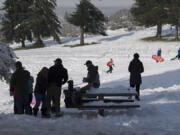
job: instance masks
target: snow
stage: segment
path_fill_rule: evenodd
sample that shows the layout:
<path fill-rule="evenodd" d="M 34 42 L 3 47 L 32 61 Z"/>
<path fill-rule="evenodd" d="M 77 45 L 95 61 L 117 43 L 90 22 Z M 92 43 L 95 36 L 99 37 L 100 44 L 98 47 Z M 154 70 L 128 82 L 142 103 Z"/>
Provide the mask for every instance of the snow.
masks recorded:
<path fill-rule="evenodd" d="M 93 61 L 94 64 L 99 66 L 99 70 L 101 82 L 101 87 L 99 90 L 109 91 L 121 90 L 123 85 L 124 88 L 129 87 L 129 80 L 128 65 L 132 58 L 134 53 L 137 52 L 140 54 L 140 58 L 144 65 L 145 72 L 142 75 L 143 83 L 141 87 L 141 101 L 136 103 L 140 104 L 141 108 L 137 109 L 121 110 L 111 110 L 106 112 L 106 117 L 99 116 L 96 111 L 83 111 L 75 109 L 68 109 L 64 107 L 64 95 L 62 95 L 61 102 L 62 111 L 64 112 L 64 116 L 60 118 L 56 119 L 55 118 L 45 119 L 40 118 L 40 114 L 37 118 L 30 116 L 22 115 L 18 116 L 13 114 L 13 101 L 12 97 L 9 97 L 8 89 L 8 85 L 0 81 L 1 90 L 0 95 L 0 134 L 13 135 L 11 134 L 24 135 L 30 135 L 34 134 L 43 135 L 47 134 L 58 135 L 107 135 L 111 134 L 136 135 L 179 135 L 180 131 L 179 124 L 180 126 L 180 81 L 179 77 L 180 73 L 180 64 L 178 60 L 170 61 L 170 58 L 174 57 L 177 53 L 178 48 L 180 47 L 179 42 L 147 42 L 140 40 L 142 38 L 155 35 L 156 27 L 146 29 L 137 31 L 129 32 L 122 29 L 114 31 L 108 31 L 109 36 L 86 36 L 85 42 L 98 42 L 99 44 L 81 47 L 70 48 L 63 46 L 67 46 L 79 43 L 79 38 L 63 38 L 64 44 L 58 45 L 52 41 L 52 39 L 47 40 L 47 47 L 39 49 L 26 50 L 16 51 L 17 56 L 19 57 L 26 69 L 31 72 L 32 76 L 36 77 L 39 70 L 44 66 L 50 67 L 55 59 L 58 57 L 62 58 L 64 66 L 68 69 L 70 79 L 73 79 L 75 84 L 79 84 L 78 87 L 83 86 L 82 79 L 87 73 L 86 68 L 84 65 L 85 61 L 89 59 Z M 162 48 L 162 56 L 166 61 L 162 63 L 157 63 L 151 58 L 154 53 L 155 55 L 158 48 Z M 108 67 L 106 65 L 110 58 L 113 58 L 115 65 L 114 70 L 112 74 L 106 74 L 105 72 Z M 165 26 L 164 30 L 169 31 L 169 26 Z M 63 87 L 66 88 L 67 84 Z"/>

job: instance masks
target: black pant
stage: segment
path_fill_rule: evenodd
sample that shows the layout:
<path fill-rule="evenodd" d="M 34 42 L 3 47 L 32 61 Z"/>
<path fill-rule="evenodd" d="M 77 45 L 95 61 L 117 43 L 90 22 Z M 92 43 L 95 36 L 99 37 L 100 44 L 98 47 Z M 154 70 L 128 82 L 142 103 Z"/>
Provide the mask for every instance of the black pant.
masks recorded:
<path fill-rule="evenodd" d="M 48 115 L 51 111 L 51 101 L 53 101 L 53 103 L 55 106 L 55 113 L 59 113 L 60 111 L 60 103 L 61 91 L 61 87 L 55 86 L 50 86 L 47 90 L 47 103 L 46 101 L 47 109 L 47 110 Z"/>
<path fill-rule="evenodd" d="M 138 97 L 139 99 L 140 95 L 140 84 L 130 84 L 130 88 L 131 86 L 132 88 L 136 87 L 136 91 L 138 95 L 135 97 Z"/>
<path fill-rule="evenodd" d="M 16 98 L 14 98 L 14 114 L 17 114 L 17 110 L 16 103 Z"/>
<path fill-rule="evenodd" d="M 30 114 L 32 113 L 32 109 L 31 104 L 33 96 L 32 93 L 29 93 L 29 102 Z"/>
<path fill-rule="evenodd" d="M 29 95 L 27 94 L 15 93 L 15 106 L 17 110 L 16 111 L 17 114 L 24 114 L 24 110 L 26 114 L 30 114 L 29 101 Z"/>
<path fill-rule="evenodd" d="M 107 73 L 112 73 L 113 67 L 111 66 L 109 66 L 109 71 L 108 69 Z"/>

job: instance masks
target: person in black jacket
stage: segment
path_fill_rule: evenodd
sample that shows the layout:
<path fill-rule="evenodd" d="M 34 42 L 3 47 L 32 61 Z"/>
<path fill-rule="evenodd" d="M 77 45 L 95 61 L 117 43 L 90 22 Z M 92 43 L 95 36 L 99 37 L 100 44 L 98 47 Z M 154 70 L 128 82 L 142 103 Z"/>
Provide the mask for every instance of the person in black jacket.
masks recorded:
<path fill-rule="evenodd" d="M 61 89 L 62 85 L 66 83 L 68 80 L 68 74 L 67 69 L 64 68 L 62 64 L 62 60 L 59 58 L 58 58 L 54 61 L 55 63 L 55 65 L 51 67 L 50 68 L 48 72 L 48 81 L 47 98 L 47 114 L 50 118 L 51 102 L 52 101 L 53 101 L 55 106 L 55 111 L 56 117 L 58 117 L 62 115 L 60 112 L 60 105 Z"/>
<path fill-rule="evenodd" d="M 88 84 L 80 89 L 82 91 L 90 90 L 92 87 L 95 88 L 99 88 L 100 86 L 100 82 L 98 70 L 98 67 L 93 65 L 92 61 L 88 60 L 88 62 L 87 60 L 85 64 L 87 67 L 88 73 L 86 78 L 83 78 L 83 82 L 87 82 Z"/>
<path fill-rule="evenodd" d="M 134 54 L 134 59 L 130 62 L 128 70 L 129 70 L 130 74 L 130 87 L 134 88 L 135 86 L 136 88 L 136 90 L 138 95 L 136 97 L 137 100 L 140 100 L 140 93 L 139 89 L 140 91 L 140 86 L 142 82 L 141 73 L 145 72 L 144 71 L 144 68 L 142 63 L 139 59 L 139 54 L 137 53 Z"/>
<path fill-rule="evenodd" d="M 15 63 L 16 69 L 16 71 L 12 74 L 10 82 L 10 94 L 12 97 L 14 93 L 14 98 L 15 102 L 16 112 L 14 113 L 19 114 L 30 114 L 29 101 L 29 83 L 30 75 L 29 71 L 23 69 L 25 68 L 22 67 L 22 63 L 19 61 Z"/>
<path fill-rule="evenodd" d="M 36 79 L 36 83 L 34 93 L 36 99 L 36 103 L 33 109 L 33 112 L 34 116 L 38 116 L 37 115 L 39 108 L 41 102 L 42 102 L 41 111 L 42 116 L 45 115 L 46 115 L 46 94 L 48 83 L 48 69 L 47 67 L 43 67 L 39 73 L 38 74 Z"/>

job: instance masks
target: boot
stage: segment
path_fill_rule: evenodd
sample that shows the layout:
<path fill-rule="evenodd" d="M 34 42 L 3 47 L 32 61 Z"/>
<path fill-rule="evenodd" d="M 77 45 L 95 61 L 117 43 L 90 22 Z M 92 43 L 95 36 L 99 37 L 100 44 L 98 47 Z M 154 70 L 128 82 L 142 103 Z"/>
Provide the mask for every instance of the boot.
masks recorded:
<path fill-rule="evenodd" d="M 41 117 L 44 118 L 50 118 L 51 116 L 50 112 L 46 109 L 48 108 L 43 108 L 45 109 L 41 109 Z"/>
<path fill-rule="evenodd" d="M 51 118 L 51 114 L 46 112 L 46 113 L 42 115 L 42 118 Z"/>
<path fill-rule="evenodd" d="M 37 116 L 37 112 L 38 114 L 39 109 L 37 109 L 33 108 L 33 115 L 36 116 Z"/>
<path fill-rule="evenodd" d="M 46 109 L 41 109 L 41 114 L 42 116 L 46 116 L 47 112 L 46 114 Z"/>
<path fill-rule="evenodd" d="M 55 115 L 55 117 L 62 117 L 63 115 L 63 113 L 61 112 L 57 112 Z"/>
<path fill-rule="evenodd" d="M 135 96 L 135 98 L 137 101 L 141 101 L 140 100 L 139 96 Z"/>
<path fill-rule="evenodd" d="M 14 105 L 14 114 L 18 114 L 16 105 Z"/>
<path fill-rule="evenodd" d="M 29 115 L 32 115 L 32 108 L 33 107 L 29 106 Z"/>

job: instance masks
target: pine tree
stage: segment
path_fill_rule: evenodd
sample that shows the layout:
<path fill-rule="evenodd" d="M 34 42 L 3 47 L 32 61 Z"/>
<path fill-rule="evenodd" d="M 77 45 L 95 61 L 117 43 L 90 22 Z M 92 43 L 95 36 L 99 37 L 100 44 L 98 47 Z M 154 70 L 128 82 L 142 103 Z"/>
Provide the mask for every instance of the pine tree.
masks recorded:
<path fill-rule="evenodd" d="M 28 20 L 30 26 L 34 36 L 36 39 L 35 45 L 38 46 L 44 46 L 42 39 L 44 37 L 48 37 L 52 36 L 58 43 L 61 43 L 59 36 L 61 27 L 60 22 L 54 10 L 56 6 L 56 1 L 54 0 L 34 0 L 33 7 L 32 6 L 32 11 Z"/>
<path fill-rule="evenodd" d="M 17 57 L 13 51 L 14 50 L 7 45 L 9 44 L 5 44 L 0 42 L 0 80 L 6 80 L 6 82 L 9 82 L 10 81 L 10 77 L 13 70 L 14 71 L 15 69 L 15 60 Z"/>
<path fill-rule="evenodd" d="M 176 32 L 175 39 L 178 40 L 179 38 L 179 31 L 178 29 L 180 25 L 180 1 L 178 0 L 169 0 L 167 4 L 168 14 L 168 23 L 169 23 L 174 26 L 176 27 Z"/>
<path fill-rule="evenodd" d="M 80 27 L 80 44 L 83 45 L 84 45 L 84 33 L 90 33 L 97 34 L 106 35 L 105 30 L 104 23 L 106 20 L 103 13 L 90 2 L 90 0 L 80 0 L 80 4 L 77 5 L 76 10 L 76 11 L 71 14 L 68 18 L 67 16 L 67 21 L 76 26 Z"/>
<path fill-rule="evenodd" d="M 157 25 L 157 32 L 156 37 L 161 38 L 162 30 L 162 25 L 167 22 L 167 7 L 166 9 L 167 4 L 167 0 L 136 0 L 135 4 L 134 5 L 131 9 L 131 12 L 135 18 L 135 20 L 141 24 L 142 25 L 147 26 L 145 27 L 153 26 Z"/>
<path fill-rule="evenodd" d="M 4 3 L 3 9 L 5 12 L 4 16 L 5 16 L 6 19 L 3 19 L 2 22 L 2 28 L 1 30 L 6 41 L 11 42 L 13 42 L 14 41 L 22 44 L 22 47 L 25 47 L 25 40 L 33 41 L 32 40 L 32 38 L 30 29 L 28 28 L 28 24 L 24 21 L 29 17 L 28 14 L 30 11 L 30 7 L 32 4 L 32 0 L 25 0 L 27 1 L 21 0 L 18 1 L 14 0 L 6 0 Z"/>

